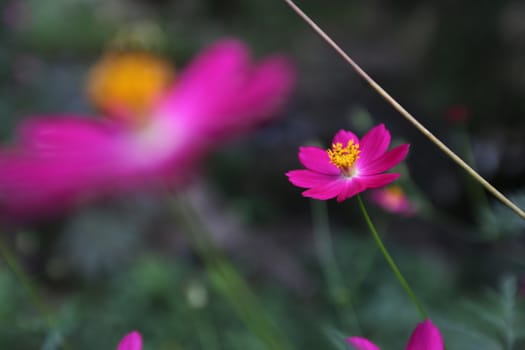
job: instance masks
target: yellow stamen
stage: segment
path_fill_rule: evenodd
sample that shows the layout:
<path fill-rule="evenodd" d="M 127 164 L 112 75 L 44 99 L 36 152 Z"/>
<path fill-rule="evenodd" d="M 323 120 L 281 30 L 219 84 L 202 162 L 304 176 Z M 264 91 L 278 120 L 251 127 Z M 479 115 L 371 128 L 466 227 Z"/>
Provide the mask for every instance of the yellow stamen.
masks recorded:
<path fill-rule="evenodd" d="M 117 114 L 126 114 L 126 117 L 140 120 L 149 112 L 155 102 L 174 79 L 174 70 L 172 65 L 162 58 L 147 52 L 125 52 L 109 52 L 93 67 L 88 76 L 87 85 L 87 94 L 93 104 L 111 117 L 123 117 Z"/>
<path fill-rule="evenodd" d="M 352 175 L 353 171 L 353 167 L 355 163 L 359 157 L 360 150 L 359 149 L 359 144 L 354 142 L 353 140 L 349 140 L 346 146 L 344 148 L 342 143 L 338 142 L 337 143 L 333 143 L 331 149 L 327 150 L 331 163 L 340 169 L 344 174 L 348 176 Z"/>

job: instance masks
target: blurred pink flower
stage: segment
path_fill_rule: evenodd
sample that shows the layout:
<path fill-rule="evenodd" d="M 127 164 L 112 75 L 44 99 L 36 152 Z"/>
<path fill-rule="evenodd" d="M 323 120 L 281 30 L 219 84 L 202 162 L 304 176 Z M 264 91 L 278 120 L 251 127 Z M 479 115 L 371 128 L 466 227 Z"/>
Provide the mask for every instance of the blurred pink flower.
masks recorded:
<path fill-rule="evenodd" d="M 300 162 L 308 169 L 288 171 L 287 175 L 291 183 L 299 187 L 309 189 L 303 192 L 303 196 L 323 200 L 335 198 L 340 202 L 370 188 L 377 188 L 392 182 L 400 176 L 400 174 L 389 173 L 385 174 L 384 172 L 395 166 L 405 158 L 409 148 L 409 144 L 404 144 L 387 151 L 391 140 L 389 131 L 382 124 L 373 128 L 360 140 L 356 135 L 349 131 L 341 130 L 334 137 L 331 148 L 327 150 L 316 147 L 301 147 L 299 153 Z"/>
<path fill-rule="evenodd" d="M 372 191 L 370 197 L 373 202 L 387 211 L 392 212 L 390 213 L 398 214 L 409 217 L 414 215 L 417 211 L 415 206 L 408 198 L 404 192 L 399 186 L 395 185 L 390 186 Z"/>
<path fill-rule="evenodd" d="M 142 348 L 142 339 L 141 334 L 137 331 L 132 331 L 126 335 L 122 338 L 118 345 L 117 350 L 141 350 Z"/>
<path fill-rule="evenodd" d="M 445 350 L 443 339 L 439 329 L 428 319 L 423 322 L 419 323 L 411 336 L 406 348 L 406 350 Z M 351 337 L 347 338 L 347 342 L 357 350 L 380 350 L 379 347 L 367 339 L 359 337 Z"/>
<path fill-rule="evenodd" d="M 38 117 L 27 120 L 18 127 L 15 146 L 0 150 L 0 212 L 11 217 L 36 218 L 54 214 L 91 198 L 143 188 L 161 188 L 180 186 L 190 177 L 203 156 L 223 142 L 240 133 L 245 132 L 276 114 L 290 94 L 295 78 L 293 67 L 287 59 L 277 56 L 266 58 L 256 64 L 252 62 L 249 51 L 242 43 L 235 40 L 223 40 L 213 45 L 198 56 L 179 76 L 176 85 L 166 91 L 140 125 L 107 119 L 94 119 L 65 116 Z"/>

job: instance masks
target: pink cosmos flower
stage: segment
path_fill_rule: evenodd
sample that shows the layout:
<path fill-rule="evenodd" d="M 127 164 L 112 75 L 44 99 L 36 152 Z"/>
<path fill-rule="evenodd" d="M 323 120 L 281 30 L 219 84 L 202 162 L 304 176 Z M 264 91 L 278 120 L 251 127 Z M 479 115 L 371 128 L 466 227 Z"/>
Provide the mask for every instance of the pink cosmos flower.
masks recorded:
<path fill-rule="evenodd" d="M 248 49 L 240 42 L 231 39 L 221 41 L 204 50 L 179 76 L 176 83 L 157 102 L 140 125 L 130 124 L 116 120 L 87 118 L 69 115 L 61 116 L 37 117 L 25 121 L 18 127 L 14 145 L 0 150 L 0 213 L 8 217 L 37 218 L 57 213 L 92 198 L 144 188 L 160 188 L 179 186 L 190 177 L 202 157 L 221 143 L 260 124 L 276 114 L 290 94 L 295 78 L 294 69 L 287 59 L 280 56 L 269 57 L 257 63 L 253 63 Z"/>
<path fill-rule="evenodd" d="M 137 331 L 132 331 L 123 337 L 121 341 L 120 341 L 118 345 L 117 350 L 141 350 L 142 348 L 142 339 L 141 334 Z"/>
<path fill-rule="evenodd" d="M 401 188 L 401 187 L 394 185 L 372 191 L 370 197 L 373 202 L 387 211 L 395 214 L 399 214 L 408 217 L 413 216 L 417 211 L 416 207 L 409 199 Z"/>
<path fill-rule="evenodd" d="M 438 328 L 430 320 L 426 320 L 423 322 L 418 324 L 411 336 L 406 348 L 406 350 L 445 350 L 443 339 Z M 351 337 L 346 339 L 350 345 L 357 350 L 381 350 L 378 346 L 366 339 L 361 337 Z"/>
<path fill-rule="evenodd" d="M 306 169 L 290 171 L 286 174 L 292 184 L 308 190 L 302 192 L 303 196 L 321 200 L 336 198 L 340 202 L 370 188 L 377 188 L 392 182 L 400 176 L 400 174 L 384 172 L 395 166 L 405 158 L 409 148 L 409 144 L 403 144 L 387 151 L 391 141 L 390 132 L 381 124 L 371 129 L 361 140 L 351 131 L 340 130 L 334 137 L 331 148 L 327 150 L 316 147 L 301 147 L 299 153 L 299 159 Z"/>

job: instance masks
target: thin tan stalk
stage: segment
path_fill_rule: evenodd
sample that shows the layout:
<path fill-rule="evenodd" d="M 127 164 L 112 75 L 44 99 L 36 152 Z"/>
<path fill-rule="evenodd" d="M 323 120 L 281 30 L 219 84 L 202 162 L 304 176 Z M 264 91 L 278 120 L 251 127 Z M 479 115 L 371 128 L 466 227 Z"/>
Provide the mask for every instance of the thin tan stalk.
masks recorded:
<path fill-rule="evenodd" d="M 457 155 L 425 127 L 377 83 L 352 59 L 309 17 L 291 0 L 284 0 L 287 4 L 331 46 L 368 84 L 424 135 L 450 158 L 481 184 L 487 190 L 504 204 L 512 210 L 523 219 L 525 219 L 525 212 L 516 205 L 500 192 Z"/>

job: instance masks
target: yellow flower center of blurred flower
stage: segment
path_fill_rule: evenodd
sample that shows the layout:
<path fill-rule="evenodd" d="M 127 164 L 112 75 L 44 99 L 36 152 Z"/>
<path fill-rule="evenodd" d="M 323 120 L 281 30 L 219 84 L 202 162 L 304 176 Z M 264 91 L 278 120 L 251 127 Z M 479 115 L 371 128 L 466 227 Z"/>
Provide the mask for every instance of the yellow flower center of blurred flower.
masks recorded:
<path fill-rule="evenodd" d="M 393 185 L 385 189 L 384 192 L 383 200 L 383 204 L 390 207 L 397 207 L 402 204 L 405 198 L 405 195 L 403 191 L 399 186 Z"/>
<path fill-rule="evenodd" d="M 102 57 L 100 61 L 96 63 L 89 73 L 87 80 L 87 94 L 91 102 L 109 117 L 137 121 L 143 121 L 158 99 L 174 79 L 174 68 L 169 62 L 158 56 L 145 52 L 110 52 Z"/>
<path fill-rule="evenodd" d="M 349 140 L 346 146 L 344 148 L 342 143 L 333 143 L 331 149 L 328 149 L 327 152 L 331 163 L 333 164 L 341 170 L 345 176 L 351 176 L 353 173 L 353 166 L 359 157 L 360 150 L 359 149 L 359 144 L 355 144 L 353 140 Z"/>
<path fill-rule="evenodd" d="M 385 191 L 391 198 L 395 199 L 400 200 L 404 198 L 404 193 L 402 189 L 399 186 L 393 185 L 385 189 Z"/>

